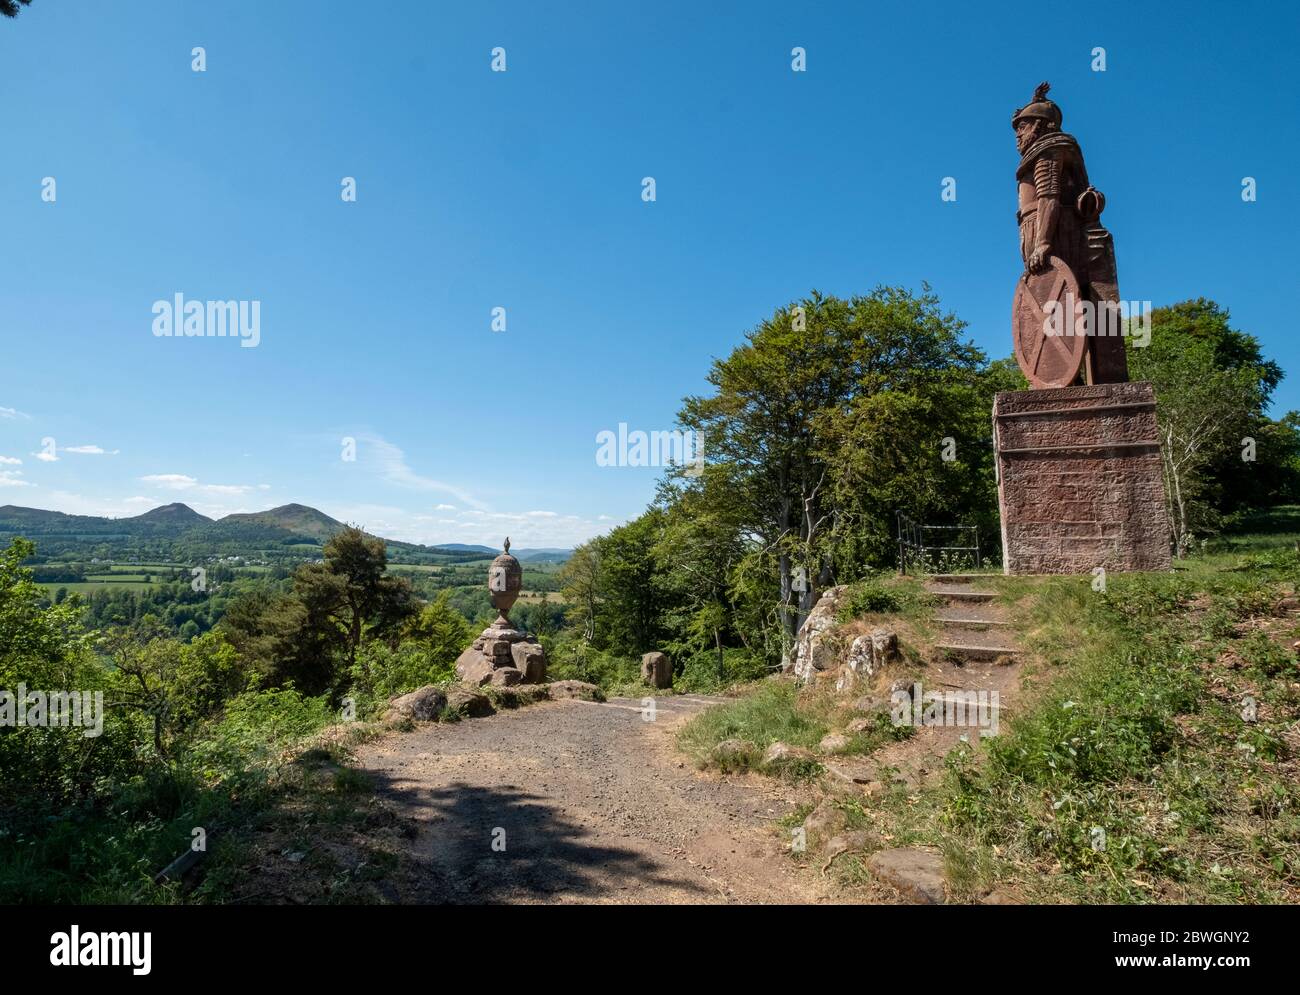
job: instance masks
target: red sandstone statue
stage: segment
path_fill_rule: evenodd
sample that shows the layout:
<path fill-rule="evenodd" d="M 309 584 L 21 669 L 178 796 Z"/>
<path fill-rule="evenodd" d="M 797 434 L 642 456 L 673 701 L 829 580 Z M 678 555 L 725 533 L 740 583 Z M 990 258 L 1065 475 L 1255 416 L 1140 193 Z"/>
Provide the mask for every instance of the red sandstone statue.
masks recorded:
<path fill-rule="evenodd" d="M 1051 84 L 1044 82 L 1037 87 L 1032 101 L 1014 113 L 1012 120 L 1021 157 L 1017 171 L 1021 252 L 1026 270 L 1018 284 L 1013 311 L 1013 331 L 1017 360 L 1034 388 L 1070 386 L 1082 376 L 1089 385 L 1128 381 L 1125 347 L 1118 323 L 1118 286 L 1112 237 L 1099 221 L 1106 200 L 1090 183 L 1077 139 L 1060 131 L 1062 112 L 1047 96 Z M 1056 312 L 1052 303 L 1064 319 L 1064 334 L 1048 334 L 1049 317 Z M 1091 302 L 1094 316 L 1086 331 L 1081 316 L 1083 302 Z"/>

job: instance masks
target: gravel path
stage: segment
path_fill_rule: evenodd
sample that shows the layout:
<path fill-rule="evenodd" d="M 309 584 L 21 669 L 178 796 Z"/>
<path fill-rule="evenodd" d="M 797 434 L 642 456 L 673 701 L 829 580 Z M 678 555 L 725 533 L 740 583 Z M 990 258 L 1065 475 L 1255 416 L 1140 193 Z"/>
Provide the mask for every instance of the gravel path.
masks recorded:
<path fill-rule="evenodd" d="M 393 899 L 405 903 L 654 903 L 801 902 L 827 900 L 820 882 L 800 870 L 783 851 L 783 833 L 772 825 L 793 808 L 781 786 L 757 777 L 724 780 L 700 774 L 673 749 L 673 732 L 686 718 L 720 700 L 697 695 L 657 699 L 655 721 L 645 721 L 639 699 L 617 699 L 601 704 L 573 701 L 548 702 L 458 723 L 429 725 L 409 733 L 388 735 L 359 749 L 356 761 L 371 777 L 381 798 L 416 826 L 403 845 Z"/>

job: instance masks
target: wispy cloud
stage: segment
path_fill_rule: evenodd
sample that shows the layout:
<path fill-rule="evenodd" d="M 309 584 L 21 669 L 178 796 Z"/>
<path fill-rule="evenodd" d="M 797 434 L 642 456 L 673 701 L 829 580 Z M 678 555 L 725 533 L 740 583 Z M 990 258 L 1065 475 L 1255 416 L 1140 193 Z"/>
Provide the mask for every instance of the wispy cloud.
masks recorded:
<path fill-rule="evenodd" d="M 21 479 L 21 475 L 22 471 L 0 470 L 0 488 L 5 487 L 23 487 L 34 486 L 28 481 Z"/>
<path fill-rule="evenodd" d="M 97 445 L 81 445 L 77 446 L 63 447 L 64 452 L 82 455 L 116 455 L 120 454 L 120 450 L 116 450 L 108 451 Z"/>
<path fill-rule="evenodd" d="M 0 455 L 0 465 L 21 465 L 22 461 L 20 458 L 4 456 Z"/>
<path fill-rule="evenodd" d="M 12 420 L 30 420 L 31 416 L 16 409 L 7 407 L 0 407 L 0 418 Z"/>
<path fill-rule="evenodd" d="M 382 479 L 397 486 L 414 490 L 443 492 L 452 496 L 463 504 L 473 508 L 485 509 L 486 505 L 457 486 L 416 473 L 408 464 L 403 450 L 379 436 L 371 434 L 358 436 L 358 465 L 371 469 Z"/>

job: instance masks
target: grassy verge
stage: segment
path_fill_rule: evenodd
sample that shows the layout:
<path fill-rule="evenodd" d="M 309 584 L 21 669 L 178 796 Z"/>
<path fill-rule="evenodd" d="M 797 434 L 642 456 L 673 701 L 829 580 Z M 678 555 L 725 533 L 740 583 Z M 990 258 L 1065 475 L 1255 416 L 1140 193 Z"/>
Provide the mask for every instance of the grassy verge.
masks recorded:
<path fill-rule="evenodd" d="M 324 699 L 304 698 L 291 691 L 247 693 L 229 702 L 225 714 L 169 759 L 143 759 L 136 775 L 75 806 L 37 818 L 13 813 L 0 830 L 0 903 L 171 904 L 212 897 L 212 888 L 189 897 L 178 882 L 154 883 L 154 875 L 191 847 L 198 831 L 210 851 L 203 870 L 220 866 L 232 854 L 231 844 L 291 792 L 306 784 L 312 763 L 301 758 L 329 755 L 337 766 L 344 762 L 352 745 L 376 732 L 370 724 L 330 725 L 336 718 Z"/>
<path fill-rule="evenodd" d="M 1300 899 L 1300 668 L 1293 644 L 1300 632 L 1295 594 L 1300 564 L 1294 545 L 1296 517 L 1274 514 L 1271 533 L 1230 537 L 1167 574 L 1111 576 L 1101 591 L 1091 578 L 1008 578 L 999 585 L 1021 627 L 1021 640 L 1038 662 L 1036 689 L 981 755 L 965 748 L 950 753 L 943 784 L 915 794 L 893 792 L 866 805 L 842 802 L 851 827 L 874 829 L 884 845 L 924 844 L 942 849 L 957 897 L 976 898 L 998 887 L 1035 901 L 1093 903 L 1294 903 Z M 861 878 L 861 861 L 850 858 L 839 869 L 849 882 Z"/>

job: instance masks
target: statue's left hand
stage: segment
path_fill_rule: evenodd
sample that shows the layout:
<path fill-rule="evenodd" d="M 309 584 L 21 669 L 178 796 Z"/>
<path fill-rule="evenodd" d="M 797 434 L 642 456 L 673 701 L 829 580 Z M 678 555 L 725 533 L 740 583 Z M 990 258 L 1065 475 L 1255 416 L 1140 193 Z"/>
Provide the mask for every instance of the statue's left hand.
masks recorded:
<path fill-rule="evenodd" d="M 1030 272 L 1035 273 L 1041 272 L 1048 267 L 1048 264 L 1051 253 L 1050 245 L 1043 243 L 1039 243 L 1033 250 L 1029 258 L 1027 267 Z"/>

